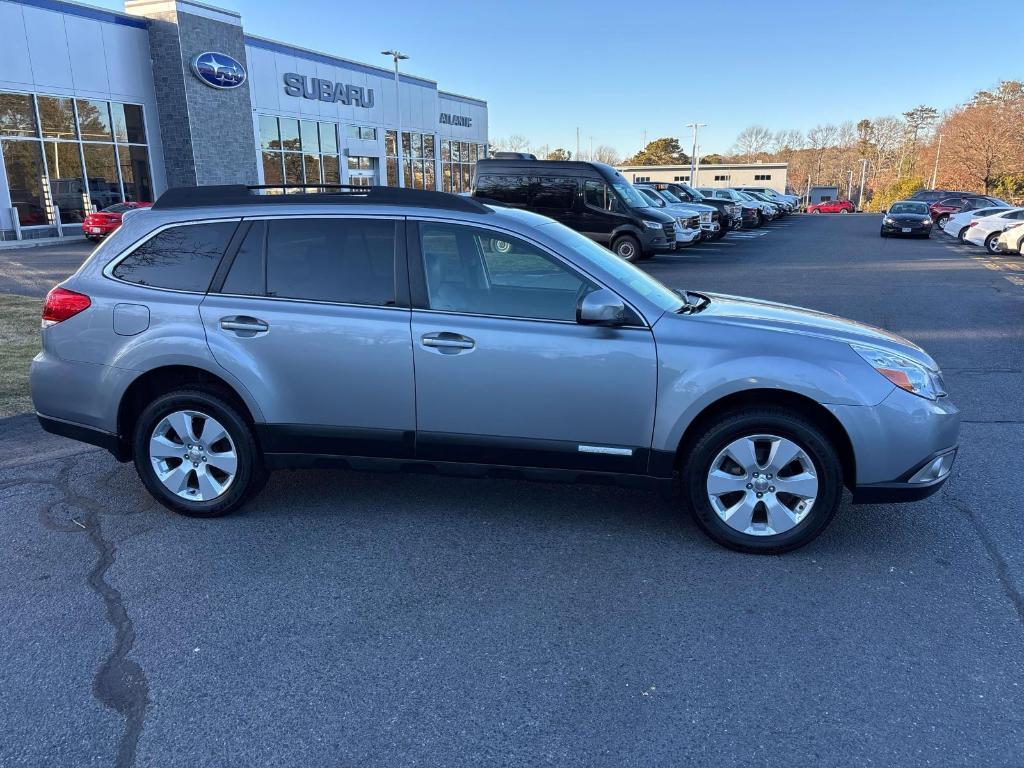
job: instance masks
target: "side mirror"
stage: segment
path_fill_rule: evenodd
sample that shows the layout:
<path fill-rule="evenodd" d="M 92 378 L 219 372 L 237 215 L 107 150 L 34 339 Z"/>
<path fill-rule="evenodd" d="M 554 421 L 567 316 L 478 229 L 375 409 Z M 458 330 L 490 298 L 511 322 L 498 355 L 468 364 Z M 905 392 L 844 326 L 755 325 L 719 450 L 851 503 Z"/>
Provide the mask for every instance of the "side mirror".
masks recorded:
<path fill-rule="evenodd" d="M 598 289 L 583 296 L 577 305 L 576 316 L 577 323 L 589 325 L 614 326 L 624 325 L 626 318 L 626 308 L 622 300 L 613 292 L 607 289 Z"/>

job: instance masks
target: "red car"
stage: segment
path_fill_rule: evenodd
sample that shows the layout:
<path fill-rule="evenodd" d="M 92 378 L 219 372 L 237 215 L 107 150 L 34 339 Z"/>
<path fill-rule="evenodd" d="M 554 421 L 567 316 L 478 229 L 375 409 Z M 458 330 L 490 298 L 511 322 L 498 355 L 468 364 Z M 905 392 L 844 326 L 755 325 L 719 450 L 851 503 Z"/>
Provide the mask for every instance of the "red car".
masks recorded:
<path fill-rule="evenodd" d="M 815 214 L 826 213 L 850 213 L 855 211 L 855 206 L 851 201 L 843 199 L 836 200 L 824 201 L 817 204 L 808 206 L 807 212 Z"/>
<path fill-rule="evenodd" d="M 83 232 L 88 239 L 97 242 L 113 232 L 121 225 L 123 214 L 130 210 L 150 207 L 153 203 L 145 202 L 127 202 L 112 205 L 99 212 L 88 214 L 83 221 Z"/>

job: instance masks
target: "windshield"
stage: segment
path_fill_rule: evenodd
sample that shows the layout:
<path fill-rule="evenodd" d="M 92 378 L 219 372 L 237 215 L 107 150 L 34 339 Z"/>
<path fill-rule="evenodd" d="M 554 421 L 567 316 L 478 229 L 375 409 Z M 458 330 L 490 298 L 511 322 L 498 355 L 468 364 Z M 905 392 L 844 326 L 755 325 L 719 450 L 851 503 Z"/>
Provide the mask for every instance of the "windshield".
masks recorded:
<path fill-rule="evenodd" d="M 658 191 L 658 193 L 662 198 L 668 202 L 673 203 L 679 203 L 684 202 L 669 190 L 667 189 L 663 189 Z"/>
<path fill-rule="evenodd" d="M 891 214 L 902 214 L 923 215 L 928 214 L 928 207 L 926 203 L 920 202 L 900 202 L 893 204 L 889 212 Z"/>
<path fill-rule="evenodd" d="M 693 198 L 695 202 L 702 202 L 706 197 L 706 195 L 684 183 L 675 184 Z"/>
<path fill-rule="evenodd" d="M 651 207 L 647 200 L 631 185 L 627 183 L 618 182 L 611 185 L 625 203 L 632 208 L 644 208 Z"/>
<path fill-rule="evenodd" d="M 624 284 L 664 311 L 675 312 L 685 305 L 679 295 L 640 269 L 625 261 L 592 240 L 556 222 L 542 225 L 544 232 L 572 251 L 581 261 L 581 266 L 585 267 L 590 264 Z"/>
<path fill-rule="evenodd" d="M 662 199 L 654 192 L 644 188 L 637 188 L 643 197 L 654 207 L 666 207 L 666 202 Z"/>
<path fill-rule="evenodd" d="M 756 200 L 752 196 L 746 193 L 738 191 L 734 191 L 734 194 L 741 200 L 745 200 L 749 202 Z"/>

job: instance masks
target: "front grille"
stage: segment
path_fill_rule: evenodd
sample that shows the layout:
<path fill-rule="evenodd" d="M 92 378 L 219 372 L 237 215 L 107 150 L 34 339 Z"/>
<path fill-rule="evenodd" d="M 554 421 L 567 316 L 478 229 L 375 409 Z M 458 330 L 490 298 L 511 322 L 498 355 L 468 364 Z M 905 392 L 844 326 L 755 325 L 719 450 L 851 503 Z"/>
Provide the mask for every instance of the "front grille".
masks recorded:
<path fill-rule="evenodd" d="M 717 210 L 710 212 L 709 217 L 710 215 L 710 221 L 714 223 L 715 222 L 719 222 L 721 217 L 719 213 Z"/>
<path fill-rule="evenodd" d="M 700 227 L 700 216 L 691 216 L 689 217 L 685 217 L 679 220 L 685 228 L 690 229 L 696 229 Z"/>
<path fill-rule="evenodd" d="M 699 219 L 700 223 L 705 224 L 710 224 L 712 221 L 712 213 L 708 211 L 702 211 L 699 215 Z"/>
<path fill-rule="evenodd" d="M 674 223 L 664 223 L 663 228 L 664 234 L 668 242 L 675 242 L 675 227 Z"/>

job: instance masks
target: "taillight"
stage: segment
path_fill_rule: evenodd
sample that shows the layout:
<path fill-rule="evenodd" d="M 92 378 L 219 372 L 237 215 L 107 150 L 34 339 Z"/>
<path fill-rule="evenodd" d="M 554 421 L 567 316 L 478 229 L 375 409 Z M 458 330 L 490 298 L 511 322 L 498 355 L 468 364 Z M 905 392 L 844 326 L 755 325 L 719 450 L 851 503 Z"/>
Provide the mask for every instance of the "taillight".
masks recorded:
<path fill-rule="evenodd" d="M 59 287 L 55 287 L 47 294 L 42 313 L 42 327 L 48 327 L 65 320 L 81 312 L 89 307 L 91 303 L 89 296 Z"/>

